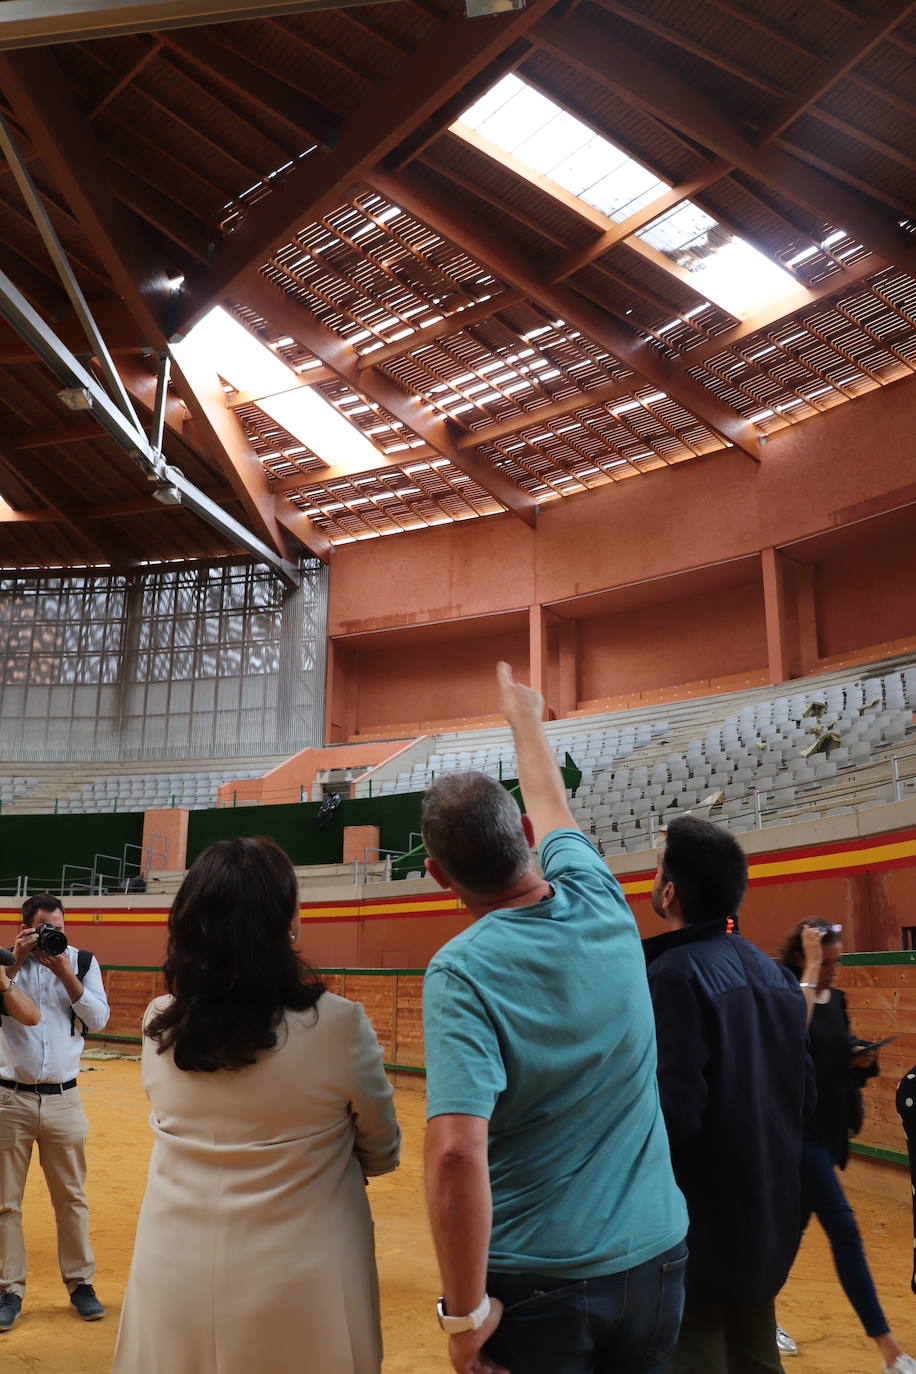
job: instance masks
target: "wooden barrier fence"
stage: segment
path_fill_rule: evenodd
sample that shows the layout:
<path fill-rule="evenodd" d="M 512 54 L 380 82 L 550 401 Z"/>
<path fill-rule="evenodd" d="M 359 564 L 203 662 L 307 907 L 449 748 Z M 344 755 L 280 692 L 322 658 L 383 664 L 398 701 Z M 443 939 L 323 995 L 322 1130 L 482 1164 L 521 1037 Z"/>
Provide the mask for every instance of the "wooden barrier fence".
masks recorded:
<path fill-rule="evenodd" d="M 843 956 L 839 985 L 846 991 L 851 1027 L 858 1037 L 878 1041 L 892 1034 L 898 1037 L 879 1051 L 880 1076 L 868 1081 L 864 1089 L 864 1123 L 860 1136 L 851 1144 L 854 1152 L 901 1164 L 907 1163 L 906 1140 L 895 1106 L 896 1089 L 900 1079 L 916 1065 L 916 951 L 902 951 L 850 954 Z"/>
<path fill-rule="evenodd" d="M 853 1152 L 901 1165 L 907 1162 L 905 1137 L 894 1105 L 899 1080 L 916 1065 L 916 951 L 844 955 L 840 984 L 846 992 L 853 1031 L 862 1038 L 878 1040 L 894 1034 L 897 1040 L 880 1050 L 880 1076 L 869 1081 L 864 1091 L 865 1114 L 862 1132 L 852 1145 Z M 331 968 L 318 971 L 332 992 L 362 1003 L 376 1030 L 389 1072 L 417 1075 L 425 1074 L 422 1025 L 422 983 L 424 970 L 415 968 Z M 140 1020 L 149 1000 L 165 991 L 162 970 L 153 966 L 104 965 L 103 976 L 111 1009 L 110 1023 L 103 1033 L 87 1037 L 94 1042 L 140 1046 Z"/>
<path fill-rule="evenodd" d="M 374 1026 L 384 1053 L 386 1068 L 391 1072 L 424 1075 L 422 1020 L 422 969 L 356 969 L 334 968 L 317 970 L 330 991 L 362 1004 Z M 103 1032 L 86 1037 L 90 1041 L 101 1044 L 141 1046 L 140 1027 L 145 1008 L 152 999 L 165 991 L 162 969 L 152 966 L 102 965 L 102 974 L 111 1011 L 110 1022 Z"/>

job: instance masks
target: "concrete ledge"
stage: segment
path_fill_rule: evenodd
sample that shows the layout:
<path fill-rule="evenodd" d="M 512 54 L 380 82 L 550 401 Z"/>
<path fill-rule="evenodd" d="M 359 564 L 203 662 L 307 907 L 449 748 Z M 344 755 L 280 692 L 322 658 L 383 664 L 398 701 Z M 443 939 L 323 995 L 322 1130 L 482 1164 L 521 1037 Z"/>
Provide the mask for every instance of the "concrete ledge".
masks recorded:
<path fill-rule="evenodd" d="M 916 827 L 916 796 L 841 816 L 808 821 L 798 820 L 779 826 L 739 833 L 734 836 L 749 855 L 769 853 L 864 838 Z M 651 848 L 612 856 L 608 863 L 615 875 L 641 873 L 656 869 L 656 851 Z"/>

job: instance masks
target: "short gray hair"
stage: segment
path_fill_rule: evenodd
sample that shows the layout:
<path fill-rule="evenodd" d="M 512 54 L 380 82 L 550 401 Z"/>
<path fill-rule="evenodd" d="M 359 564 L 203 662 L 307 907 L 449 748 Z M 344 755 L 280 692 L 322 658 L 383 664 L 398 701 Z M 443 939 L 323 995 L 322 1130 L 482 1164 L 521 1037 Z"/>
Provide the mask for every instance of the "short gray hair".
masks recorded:
<path fill-rule="evenodd" d="M 496 894 L 508 889 L 520 880 L 531 864 L 531 851 L 521 823 L 521 813 L 515 800 L 499 783 L 479 771 L 446 773 L 433 782 L 424 797 L 421 824 L 423 839 L 428 853 L 454 881 L 476 894 Z"/>

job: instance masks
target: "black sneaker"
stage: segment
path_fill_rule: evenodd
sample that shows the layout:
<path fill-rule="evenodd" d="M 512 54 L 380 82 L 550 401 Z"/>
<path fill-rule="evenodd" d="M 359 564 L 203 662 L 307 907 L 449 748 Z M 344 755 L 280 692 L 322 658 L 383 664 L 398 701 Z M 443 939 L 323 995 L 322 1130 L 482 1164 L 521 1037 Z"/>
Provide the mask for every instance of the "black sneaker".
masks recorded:
<path fill-rule="evenodd" d="M 93 1321 L 101 1319 L 105 1316 L 105 1309 L 97 1297 L 93 1286 L 87 1283 L 80 1283 L 70 1295 L 70 1301 L 82 1319 L 88 1321 Z"/>
<path fill-rule="evenodd" d="M 22 1302 L 21 1296 L 11 1291 L 2 1291 L 0 1295 L 0 1332 L 8 1331 L 12 1327 L 20 1313 Z"/>

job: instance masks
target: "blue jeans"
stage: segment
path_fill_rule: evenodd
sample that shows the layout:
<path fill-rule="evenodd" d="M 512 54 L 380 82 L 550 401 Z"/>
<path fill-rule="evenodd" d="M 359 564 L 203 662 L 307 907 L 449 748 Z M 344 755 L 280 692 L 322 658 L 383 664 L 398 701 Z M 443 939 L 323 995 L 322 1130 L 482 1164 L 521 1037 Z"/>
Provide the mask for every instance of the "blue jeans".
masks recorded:
<path fill-rule="evenodd" d="M 515 1374 L 642 1374 L 663 1369 L 675 1345 L 683 1311 L 687 1246 L 683 1242 L 641 1265 L 620 1273 L 585 1279 L 530 1274 L 489 1272 L 486 1291 L 506 1304 L 504 1316 L 485 1351 Z"/>
<path fill-rule="evenodd" d="M 866 1259 L 856 1219 L 842 1189 L 829 1150 L 807 1138 L 803 1145 L 801 1175 L 801 1232 L 805 1229 L 812 1213 L 817 1216 L 829 1240 L 837 1273 L 844 1291 L 869 1337 L 874 1338 L 888 1333 L 889 1326 L 880 1305 Z"/>

